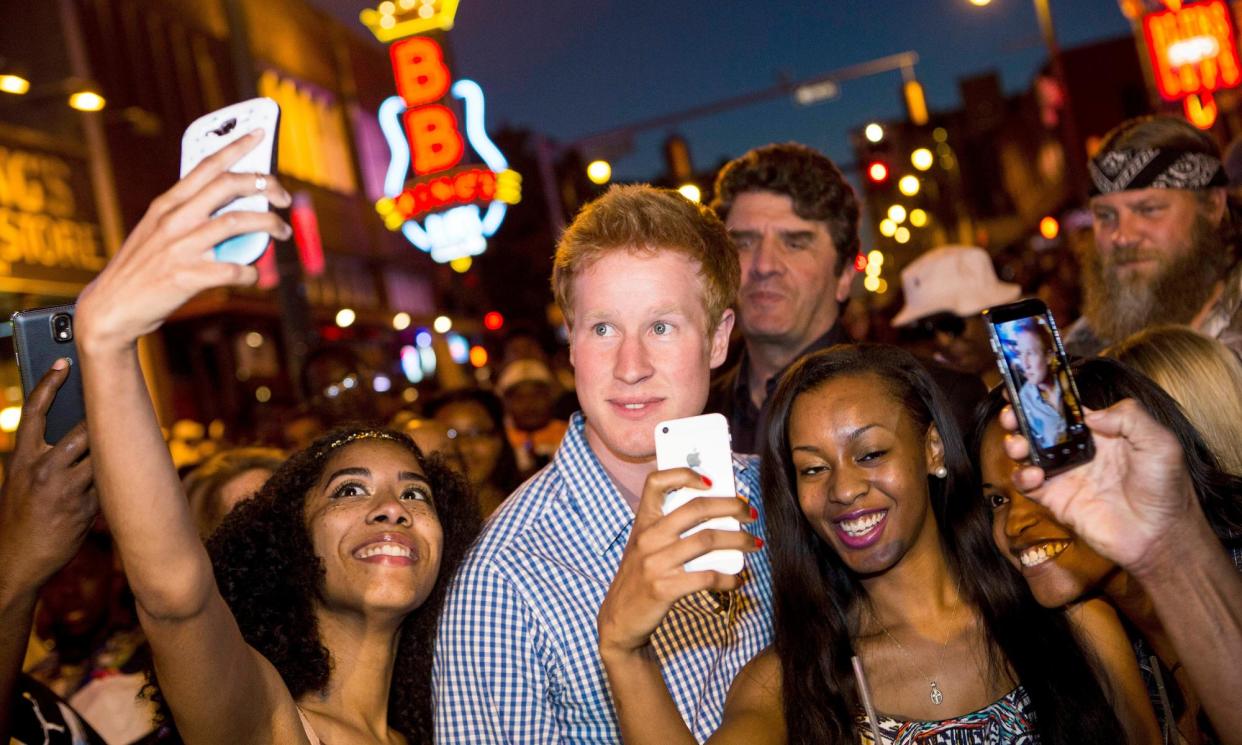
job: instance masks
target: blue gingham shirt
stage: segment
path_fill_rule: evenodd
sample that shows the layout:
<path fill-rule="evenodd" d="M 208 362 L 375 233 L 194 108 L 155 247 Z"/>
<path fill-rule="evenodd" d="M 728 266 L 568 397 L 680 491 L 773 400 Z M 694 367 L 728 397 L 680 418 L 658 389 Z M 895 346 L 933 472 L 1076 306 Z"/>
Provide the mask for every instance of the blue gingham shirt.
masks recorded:
<path fill-rule="evenodd" d="M 440 622 L 434 661 L 435 735 L 438 743 L 617 743 L 621 737 L 603 666 L 598 656 L 596 616 L 628 542 L 634 515 L 586 441 L 581 413 L 575 414 L 552 462 L 523 485 L 495 514 L 453 581 Z M 709 591 L 680 599 L 653 635 L 651 644 L 678 710 L 700 743 L 720 725 L 727 690 L 738 671 L 772 641 L 771 574 L 766 550 L 747 555 L 741 589 L 724 597 L 730 609 Z M 755 457 L 734 456 L 737 489 L 760 513 L 760 520 L 745 529 L 765 539 Z"/>

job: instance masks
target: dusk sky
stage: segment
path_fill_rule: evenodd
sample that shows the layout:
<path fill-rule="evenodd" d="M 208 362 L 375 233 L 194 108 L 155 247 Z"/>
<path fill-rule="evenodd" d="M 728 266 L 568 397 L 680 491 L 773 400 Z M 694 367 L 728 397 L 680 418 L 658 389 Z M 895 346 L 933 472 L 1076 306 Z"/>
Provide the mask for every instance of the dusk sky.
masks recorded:
<path fill-rule="evenodd" d="M 486 92 L 488 128 L 506 123 L 537 130 L 563 143 L 638 120 L 772 86 L 782 73 L 796 80 L 910 49 L 921 56 L 916 71 L 934 111 L 958 106 L 958 78 L 997 69 L 1007 92 L 1026 89 L 1046 56 L 1031 0 L 996 0 L 982 9 L 965 0 L 916 0 L 785 2 L 723 0 L 539 0 L 533 3 L 496 0 L 461 0 L 451 43 L 456 60 L 455 76 L 473 78 Z M 805 107 L 783 98 L 679 125 L 676 129 L 687 138 L 696 167 L 702 168 L 769 141 L 797 140 L 818 148 L 844 164 L 853 160 L 846 133 L 869 120 L 902 117 L 899 72 L 846 82 L 838 99 Z M 1062 48 L 1131 33 L 1116 0 L 1052 0 L 1051 7 Z M 650 179 L 663 171 L 660 144 L 672 129 L 637 137 L 629 154 L 613 161 L 616 178 Z M 358 10 L 375 5 L 355 0 L 311 0 L 342 19 L 357 22 Z"/>

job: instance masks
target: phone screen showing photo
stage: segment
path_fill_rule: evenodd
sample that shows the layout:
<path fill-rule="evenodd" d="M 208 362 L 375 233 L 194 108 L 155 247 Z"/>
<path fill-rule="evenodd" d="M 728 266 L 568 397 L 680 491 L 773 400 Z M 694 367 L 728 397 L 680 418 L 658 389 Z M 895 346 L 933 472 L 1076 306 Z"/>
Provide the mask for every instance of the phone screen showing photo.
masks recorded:
<path fill-rule="evenodd" d="M 991 309 L 985 314 L 989 321 L 1000 370 L 1009 390 L 1011 404 L 1032 447 L 1032 461 L 1048 470 L 1057 471 L 1090 459 L 1093 454 L 1090 435 L 1085 423 L 1078 395 L 1060 339 L 1051 316 L 1039 301 L 1021 301 L 1012 305 Z"/>

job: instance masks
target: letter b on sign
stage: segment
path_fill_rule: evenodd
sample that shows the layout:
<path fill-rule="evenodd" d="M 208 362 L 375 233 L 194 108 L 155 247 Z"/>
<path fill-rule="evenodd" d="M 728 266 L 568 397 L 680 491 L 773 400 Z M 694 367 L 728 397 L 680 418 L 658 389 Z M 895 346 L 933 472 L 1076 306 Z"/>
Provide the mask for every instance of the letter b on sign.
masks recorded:
<path fill-rule="evenodd" d="M 464 141 L 458 129 L 455 115 L 445 106 L 434 104 L 406 111 L 404 118 L 407 136 L 410 143 L 413 168 L 420 175 L 438 172 L 456 166 L 464 154 Z"/>
<path fill-rule="evenodd" d="M 413 37 L 395 43 L 389 48 L 397 90 L 408 106 L 412 108 L 438 100 L 446 94 L 450 84 L 451 74 L 443 59 L 442 50 L 436 42 L 426 37 Z"/>

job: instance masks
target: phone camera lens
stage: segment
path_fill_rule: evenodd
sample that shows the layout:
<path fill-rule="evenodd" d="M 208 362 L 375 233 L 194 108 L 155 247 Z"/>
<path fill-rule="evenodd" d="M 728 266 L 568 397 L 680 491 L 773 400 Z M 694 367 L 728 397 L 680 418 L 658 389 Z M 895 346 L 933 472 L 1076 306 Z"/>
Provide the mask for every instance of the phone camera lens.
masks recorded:
<path fill-rule="evenodd" d="M 67 314 L 58 314 L 53 317 L 52 322 L 53 336 L 56 341 L 62 343 L 71 341 L 73 337 L 71 317 Z"/>
<path fill-rule="evenodd" d="M 669 428 L 667 427 L 663 427 L 662 429 L 662 433 L 664 434 L 668 434 L 669 430 Z"/>

